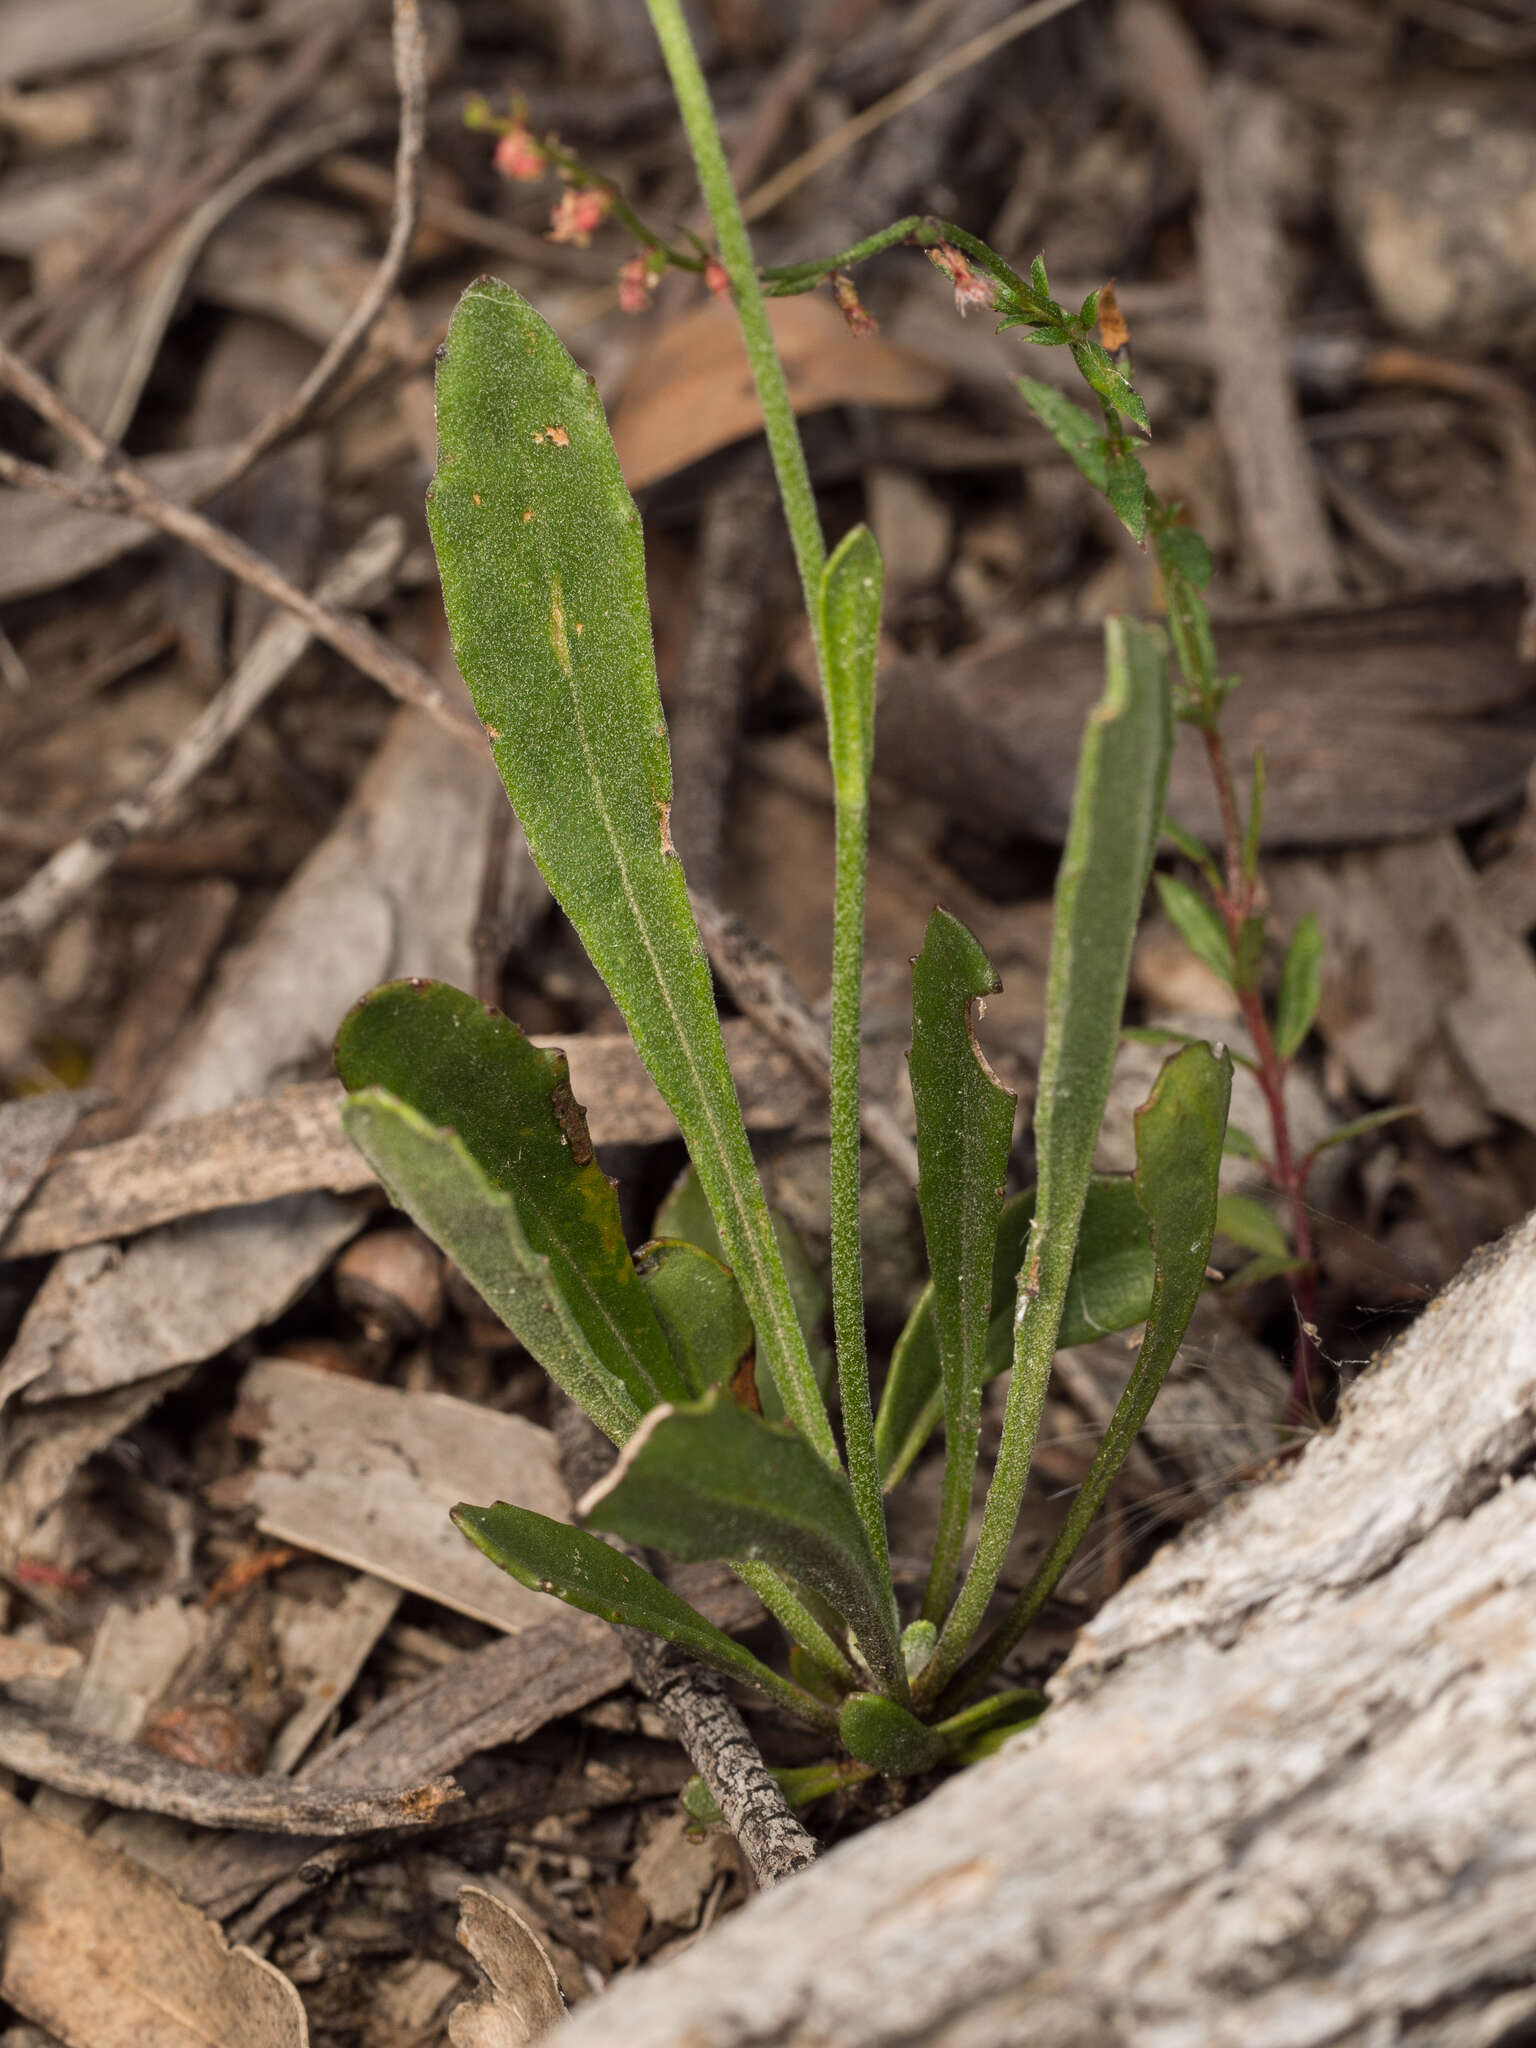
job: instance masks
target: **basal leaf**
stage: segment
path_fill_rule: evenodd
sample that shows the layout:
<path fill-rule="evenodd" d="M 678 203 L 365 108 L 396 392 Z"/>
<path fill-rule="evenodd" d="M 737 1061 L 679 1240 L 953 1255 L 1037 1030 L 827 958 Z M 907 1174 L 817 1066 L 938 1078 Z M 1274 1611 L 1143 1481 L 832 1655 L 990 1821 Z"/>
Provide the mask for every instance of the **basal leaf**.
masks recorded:
<path fill-rule="evenodd" d="M 724 1054 L 710 977 L 670 834 L 671 770 L 652 650 L 641 532 L 594 386 L 539 315 L 508 285 L 481 278 L 462 297 L 440 356 L 437 383 L 439 463 L 428 507 L 455 654 L 534 856 L 626 1018 L 640 1053 L 679 1124 L 709 1196 L 729 1262 L 752 1312 L 761 1352 L 797 1425 L 823 1458 L 836 1462 L 836 1445 L 795 1317 Z"/>
<path fill-rule="evenodd" d="M 679 1645 L 699 1661 L 768 1695 L 796 1716 L 825 1726 L 836 1717 L 757 1659 L 643 1567 L 588 1532 L 505 1502 L 483 1507 L 461 1504 L 452 1511 L 455 1524 L 491 1561 L 530 1589 L 545 1592 L 611 1623 L 638 1628 Z"/>
<path fill-rule="evenodd" d="M 1273 1026 L 1274 1048 L 1281 1059 L 1289 1060 L 1299 1050 L 1314 1022 L 1321 998 L 1321 974 L 1324 944 L 1321 927 L 1315 915 L 1307 912 L 1297 926 L 1283 964 L 1277 996 Z"/>
<path fill-rule="evenodd" d="M 640 1421 L 641 1409 L 621 1381 L 601 1364 L 550 1271 L 550 1260 L 531 1246 L 512 1198 L 497 1187 L 454 1132 L 436 1128 L 411 1107 L 379 1088 L 349 1095 L 340 1112 L 348 1136 L 373 1167 L 393 1202 L 449 1253 L 491 1307 L 556 1382 L 616 1444 L 625 1441 Z"/>
<path fill-rule="evenodd" d="M 653 1410 L 610 1473 L 578 1505 L 581 1520 L 686 1561 L 717 1559 L 766 1564 L 824 1597 L 853 1628 L 860 1650 L 882 1688 L 900 1698 L 907 1692 L 891 1589 L 875 1568 L 847 1480 L 817 1457 L 794 1430 L 748 1413 L 717 1388 L 701 1400 L 678 1408 Z"/>
<path fill-rule="evenodd" d="M 512 1020 L 445 983 L 403 979 L 377 989 L 351 1012 L 342 1025 L 336 1048 L 337 1070 L 349 1091 L 378 1086 L 408 1104 L 433 1126 L 453 1130 L 494 1186 L 512 1198 L 531 1246 L 549 1259 L 550 1273 L 597 1356 L 642 1410 L 662 1399 L 685 1398 L 690 1390 L 677 1371 L 660 1325 L 631 1262 L 613 1189 L 595 1160 L 582 1107 L 573 1098 L 565 1055 L 535 1047 Z"/>
<path fill-rule="evenodd" d="M 908 1710 L 878 1693 L 855 1693 L 844 1702 L 839 1718 L 839 1731 L 845 1748 L 856 1760 L 889 1777 L 907 1777 L 932 1769 L 943 1761 L 947 1750 L 943 1737 Z"/>
<path fill-rule="evenodd" d="M 662 1239 L 646 1244 L 637 1255 L 637 1271 L 668 1342 L 674 1364 L 690 1398 L 700 1396 L 715 1384 L 731 1385 L 752 1360 L 754 1332 L 747 1308 L 730 1270 L 719 1260 L 692 1243 Z"/>
<path fill-rule="evenodd" d="M 1021 1273 L 1014 1329 L 1014 1365 L 1000 1448 L 975 1554 L 926 1679 L 934 1690 L 956 1666 L 995 1589 L 1022 1501 L 1064 1308 L 1120 1031 L 1134 936 L 1159 834 L 1172 740 L 1172 712 L 1162 634 L 1126 618 L 1106 621 L 1106 689 L 1087 723 L 1058 881 L 1035 1117 L 1039 1198 Z"/>
<path fill-rule="evenodd" d="M 1095 490 L 1106 492 L 1108 483 L 1106 446 L 1102 425 L 1050 385 L 1028 377 L 1018 379 L 1018 388 L 1027 405 Z"/>
<path fill-rule="evenodd" d="M 770 1772 L 791 1810 L 801 1810 L 818 1800 L 870 1780 L 876 1773 L 869 1766 L 845 1759 L 800 1766 L 776 1767 Z M 700 1776 L 688 1780 L 681 1796 L 684 1807 L 690 1817 L 702 1825 L 721 1825 L 725 1817 Z"/>
<path fill-rule="evenodd" d="M 950 1596 L 964 1538 L 977 1450 L 994 1261 L 1016 1105 L 1016 1095 L 997 1081 L 974 1039 L 974 1007 L 1001 986 L 980 944 L 960 922 L 941 909 L 933 911 L 913 973 L 913 1039 L 910 1062 L 920 1176 L 918 1193 L 934 1290 L 934 1317 L 939 1341 L 946 1435 L 946 1469 L 933 1562 L 923 1610 L 926 1619 L 940 1620 Z"/>
<path fill-rule="evenodd" d="M 948 1760 L 968 1765 L 996 1752 L 1009 1739 L 1040 1720 L 1048 1705 L 1045 1694 L 1021 1687 L 994 1694 L 936 1724 L 935 1731 L 944 1739 Z"/>
<path fill-rule="evenodd" d="M 1071 1348 L 1144 1321 L 1151 1298 L 1153 1265 L 1147 1224 L 1128 1179 L 1101 1177 L 1091 1180 L 1058 1335 L 1058 1348 Z M 932 1283 L 915 1304 L 895 1347 L 877 1421 L 877 1443 L 883 1482 L 888 1491 L 904 1475 L 938 1424 L 942 1412 L 941 1377 Z M 1001 1214 L 994 1266 L 984 1365 L 989 1379 L 1009 1369 L 1013 1361 L 1013 1311 L 1017 1277 L 1034 1212 L 1035 1192 L 1032 1188 L 1006 1202 Z"/>
<path fill-rule="evenodd" d="M 1174 1054 L 1165 1064 L 1148 1100 L 1135 1115 L 1136 1168 L 1132 1185 L 1148 1220 L 1156 1265 L 1153 1296 L 1139 1353 L 1093 1464 L 1074 1500 L 1059 1536 L 1004 1622 L 961 1671 L 951 1696 L 958 1699 L 998 1667 L 1058 1583 L 1135 1440 L 1176 1353 L 1203 1285 L 1216 1225 L 1218 1181 L 1232 1076 L 1230 1057 L 1194 1043 Z"/>

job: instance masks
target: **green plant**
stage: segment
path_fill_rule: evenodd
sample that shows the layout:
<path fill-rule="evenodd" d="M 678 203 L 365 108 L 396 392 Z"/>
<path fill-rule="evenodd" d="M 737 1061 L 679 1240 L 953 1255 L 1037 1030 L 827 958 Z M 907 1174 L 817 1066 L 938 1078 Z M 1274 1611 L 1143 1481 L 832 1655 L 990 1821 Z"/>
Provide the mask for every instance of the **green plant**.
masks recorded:
<path fill-rule="evenodd" d="M 980 1694 L 1071 1558 L 1168 1370 L 1207 1272 L 1231 1079 L 1230 1056 L 1195 1041 L 1172 1053 L 1136 1120 L 1136 1169 L 1127 1181 L 1094 1177 L 1091 1164 L 1118 1041 L 1133 939 L 1159 839 L 1175 708 L 1162 630 L 1124 618 L 1107 624 L 1105 695 L 1087 723 L 1059 882 L 1035 1123 L 1037 1189 L 1004 1200 L 1016 1105 L 975 1044 L 974 1009 L 997 981 L 973 935 L 936 910 L 914 971 L 912 1071 L 923 1222 L 933 1277 L 903 1334 L 877 1416 L 871 1397 L 860 1274 L 859 1075 L 863 913 L 881 563 L 872 535 L 858 526 L 828 555 L 754 264 L 695 57 L 674 0 L 651 0 L 757 382 L 822 674 L 836 807 L 831 1085 L 832 1295 L 841 1442 L 820 1385 L 804 1288 L 796 1294 L 746 1139 L 723 1048 L 709 974 L 671 838 L 668 752 L 651 647 L 640 530 L 593 386 L 536 311 L 507 286 L 481 279 L 462 298 L 438 366 L 440 459 L 429 511 L 456 653 L 534 856 L 603 976 L 687 1142 L 695 1178 L 667 1208 L 661 1237 L 632 1259 L 560 1056 L 535 1049 L 511 1021 L 443 984 L 388 984 L 351 1013 L 337 1044 L 348 1130 L 396 1201 L 444 1246 L 553 1378 L 620 1449 L 613 1471 L 582 1499 L 575 1528 L 503 1503 L 455 1510 L 463 1533 L 525 1584 L 671 1640 L 836 1739 L 853 1762 L 811 1773 L 800 1794 L 866 1771 L 906 1774 L 978 1755 L 1041 1711 L 1032 1692 Z M 800 290 L 902 240 L 929 247 L 958 290 L 1071 352 L 1104 408 L 1103 434 L 1033 402 L 1127 520 L 1187 570 L 1169 619 L 1181 661 L 1201 619 L 1192 539 L 1151 503 L 1121 420 L 1145 426 L 1140 398 L 1093 329 L 1095 302 L 1070 315 L 1050 298 L 1043 264 L 1026 281 L 958 228 L 910 221 L 824 263 L 770 275 L 768 289 Z M 999 1625 L 982 1635 L 1026 1483 L 1054 1351 L 1144 1321 L 1145 1334 L 1108 1432 L 1051 1554 Z M 788 1676 L 749 1653 L 596 1531 L 684 1559 L 729 1559 L 789 1632 Z M 932 1568 L 919 1614 L 900 1614 L 888 1564 L 883 1499 L 942 1415 L 946 1473 Z M 963 1556 L 985 1381 L 1012 1366 L 1002 1442 L 973 1556 Z"/>

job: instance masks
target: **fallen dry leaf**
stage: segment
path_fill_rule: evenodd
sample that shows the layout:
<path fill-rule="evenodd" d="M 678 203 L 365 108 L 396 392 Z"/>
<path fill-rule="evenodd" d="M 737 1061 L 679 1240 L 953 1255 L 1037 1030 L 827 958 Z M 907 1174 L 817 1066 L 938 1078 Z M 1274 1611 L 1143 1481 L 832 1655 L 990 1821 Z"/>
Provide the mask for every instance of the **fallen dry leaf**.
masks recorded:
<path fill-rule="evenodd" d="M 632 365 L 611 419 L 614 442 L 628 486 L 635 491 L 759 430 L 762 415 L 733 307 L 713 301 L 667 326 Z M 831 302 L 812 295 L 768 302 L 769 319 L 782 356 L 794 412 L 805 415 L 843 402 L 917 411 L 937 405 L 949 385 L 947 371 L 923 357 L 877 338 L 854 338 Z"/>
<path fill-rule="evenodd" d="M 0 1996 L 72 2048 L 307 2048 L 308 2028 L 299 1995 L 281 1973 L 246 1949 L 230 1949 L 217 1925 L 183 1902 L 159 1877 L 72 1829 L 42 1822 L 9 1793 L 0 1792 L 0 1902 L 5 1914 Z"/>
<path fill-rule="evenodd" d="M 456 1532 L 447 1513 L 457 1501 L 506 1499 L 554 1518 L 568 1519 L 569 1503 L 551 1433 L 524 1421 L 445 1394 L 412 1393 L 346 1378 L 287 1360 L 263 1359 L 251 1366 L 241 1385 L 242 1412 L 262 1445 L 258 1467 L 211 1489 L 224 1504 L 255 1503 L 262 1532 L 363 1570 L 511 1633 L 549 1618 L 550 1602 L 499 1571 Z"/>
<path fill-rule="evenodd" d="M 532 1929 L 510 1905 L 477 1886 L 462 1886 L 457 1938 L 486 1976 L 487 1985 L 457 2006 L 449 2018 L 449 2036 L 454 2048 L 523 2048 L 562 2019 L 566 2010 L 553 1963 Z"/>

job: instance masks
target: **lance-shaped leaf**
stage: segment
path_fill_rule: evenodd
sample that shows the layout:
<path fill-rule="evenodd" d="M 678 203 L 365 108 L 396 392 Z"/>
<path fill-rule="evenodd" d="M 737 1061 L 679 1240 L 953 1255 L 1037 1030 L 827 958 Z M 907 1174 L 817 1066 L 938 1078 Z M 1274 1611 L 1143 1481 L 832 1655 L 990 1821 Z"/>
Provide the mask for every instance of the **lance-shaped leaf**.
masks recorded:
<path fill-rule="evenodd" d="M 1132 1446 L 1173 1361 L 1204 1283 L 1216 1221 L 1222 1143 L 1231 1092 L 1232 1063 L 1227 1053 L 1198 1043 L 1184 1048 L 1167 1060 L 1146 1103 L 1136 1112 L 1134 1189 L 1147 1217 L 1156 1264 L 1153 1295 L 1141 1348 L 1087 1478 L 1075 1497 L 1060 1534 L 1004 1622 L 962 1670 L 950 1697 L 962 1697 L 996 1669 L 1055 1588 Z"/>
<path fill-rule="evenodd" d="M 963 1545 L 977 1451 L 994 1262 L 1017 1097 L 997 1080 L 974 1038 L 974 1007 L 1001 986 L 980 944 L 960 922 L 941 909 L 933 912 L 913 973 L 913 1041 L 909 1059 L 920 1175 L 918 1192 L 933 1288 L 933 1315 L 938 1337 L 946 1437 L 945 1471 L 935 1548 L 922 1615 L 937 1622 L 947 1607 Z"/>
<path fill-rule="evenodd" d="M 437 1127 L 384 1090 L 375 1088 L 352 1094 L 342 1106 L 341 1119 L 349 1137 L 374 1169 L 393 1202 L 448 1251 L 481 1295 L 556 1382 L 616 1444 L 624 1442 L 639 1423 L 641 1410 L 620 1380 L 600 1363 L 551 1274 L 549 1260 L 530 1245 L 512 1198 L 495 1186 L 455 1133 Z"/>
<path fill-rule="evenodd" d="M 893 1595 L 876 1568 L 846 1479 L 819 1459 L 794 1429 L 753 1416 L 718 1388 L 694 1404 L 652 1411 L 610 1472 L 577 1505 L 582 1521 L 686 1561 L 717 1559 L 765 1564 L 821 1594 L 852 1628 L 866 1662 L 884 1690 L 904 1699 L 906 1682 Z"/>
<path fill-rule="evenodd" d="M 1071 1348 L 1144 1321 L 1150 1304 L 1154 1267 L 1147 1223 L 1127 1178 L 1100 1177 L 1090 1182 L 1057 1342 L 1059 1348 Z M 904 1475 L 938 1423 L 942 1408 L 940 1356 L 932 1282 L 915 1304 L 895 1347 L 877 1421 L 877 1443 L 884 1485 L 889 1489 Z M 1034 1212 L 1036 1190 L 1030 1189 L 1003 1204 L 994 1259 L 986 1345 L 986 1377 L 993 1378 L 1012 1366 L 1014 1301 L 1017 1277 Z"/>
<path fill-rule="evenodd" d="M 1324 943 L 1321 926 L 1314 913 L 1308 913 L 1299 923 L 1285 957 L 1276 1002 L 1273 1029 L 1274 1050 L 1282 1060 L 1288 1060 L 1298 1051 L 1311 1027 L 1321 1000 L 1321 974 Z"/>
<path fill-rule="evenodd" d="M 825 1460 L 836 1462 L 836 1444 L 796 1320 L 724 1053 L 710 977 L 670 834 L 671 768 L 652 650 L 641 532 L 593 383 L 533 309 L 511 287 L 483 277 L 462 297 L 440 357 L 437 384 L 439 463 L 428 507 L 455 654 L 534 856 L 626 1018 L 640 1054 L 681 1127 L 715 1213 L 727 1257 L 752 1313 L 761 1351 L 795 1422 Z"/>
<path fill-rule="evenodd" d="M 1035 1121 L 1039 1198 L 1020 1280 L 1012 1375 L 1001 1443 L 973 1560 L 925 1679 L 934 1690 L 955 1669 L 988 1604 L 1016 1525 L 1057 1342 L 1118 1041 L 1134 936 L 1159 834 L 1172 740 L 1172 713 L 1162 633 L 1127 619 L 1111 617 L 1105 626 L 1106 682 L 1104 696 L 1089 717 L 1079 762 L 1071 819 L 1058 878 Z"/>
<path fill-rule="evenodd" d="M 413 1107 L 429 1124 L 454 1131 L 492 1184 L 513 1199 L 528 1242 L 549 1260 L 550 1273 L 597 1357 L 624 1386 L 640 1410 L 689 1393 L 629 1255 L 613 1188 L 595 1161 L 584 1112 L 573 1098 L 565 1055 L 534 1046 L 512 1020 L 444 982 L 402 980 L 383 985 L 353 1009 L 342 1025 L 336 1048 L 337 1071 L 350 1091 L 378 1086 Z M 454 1244 L 438 1239 L 452 1258 L 460 1257 Z"/>
<path fill-rule="evenodd" d="M 860 1079 L 862 1052 L 861 1012 L 868 849 L 868 787 L 873 755 L 876 677 L 883 570 L 879 549 L 870 530 L 860 525 L 847 534 L 822 568 L 813 608 L 824 685 L 829 754 L 833 774 L 835 858 L 831 1005 L 829 1023 L 829 1206 L 831 1291 L 843 1438 L 851 1487 L 873 1554 L 883 1571 L 888 1569 L 888 1546 L 874 1437 L 862 1268 Z"/>
<path fill-rule="evenodd" d="M 704 1394 L 712 1385 L 732 1383 L 752 1358 L 755 1334 L 735 1277 L 721 1261 L 690 1242 L 660 1239 L 643 1246 L 637 1257 L 637 1271 L 668 1342 L 674 1364 L 690 1398 Z"/>
<path fill-rule="evenodd" d="M 452 1511 L 455 1524 L 492 1562 L 529 1588 L 554 1595 L 573 1606 L 615 1624 L 639 1628 L 679 1645 L 701 1663 L 761 1690 L 796 1716 L 822 1726 L 835 1725 L 835 1716 L 738 1644 L 646 1569 L 588 1532 L 500 1501 L 488 1507 L 461 1504 Z"/>

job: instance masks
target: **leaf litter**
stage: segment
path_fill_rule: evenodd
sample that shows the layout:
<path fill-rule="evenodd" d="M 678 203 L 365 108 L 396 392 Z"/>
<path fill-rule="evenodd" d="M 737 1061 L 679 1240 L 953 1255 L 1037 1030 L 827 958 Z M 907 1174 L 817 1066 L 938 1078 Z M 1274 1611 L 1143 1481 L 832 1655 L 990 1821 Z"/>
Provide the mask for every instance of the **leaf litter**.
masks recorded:
<path fill-rule="evenodd" d="M 466 1590 L 476 1554 L 431 1532 L 482 1457 L 500 1468 L 485 1495 L 553 1499 L 546 1392 L 526 1357 L 452 1271 L 426 1321 L 369 1319 L 335 1278 L 337 1251 L 391 1219 L 336 1127 L 328 1046 L 349 1003 L 389 974 L 444 975 L 566 1049 L 602 1164 L 643 1189 L 625 1226 L 638 1243 L 679 1160 L 669 1126 L 515 835 L 496 836 L 490 770 L 313 641 L 164 809 L 115 845 L 104 873 L 0 957 L 0 1162 L 16 1217 L 0 1268 L 4 1710 L 20 1789 L 4 1799 L 5 2000 L 64 2043 L 510 2041 L 605 1981 L 676 1944 L 746 1893 L 726 1843 L 689 1844 L 674 1812 L 683 1769 L 605 1629 L 588 1618 Z M 1340 9 L 1295 38 L 1268 8 L 1227 0 L 1201 18 L 1127 0 L 1095 38 L 1071 14 L 919 106 L 761 222 L 770 259 L 829 246 L 962 180 L 979 229 L 1117 297 L 1158 429 L 1151 451 L 1215 542 L 1237 745 L 1269 753 L 1268 885 L 1282 927 L 1315 913 L 1325 929 L 1322 1011 L 1302 1075 L 1324 1129 L 1397 1101 L 1419 1112 L 1340 1149 L 1316 1180 L 1324 1350 L 1347 1370 L 1536 1196 L 1531 1058 L 1530 591 L 1535 572 L 1528 260 L 1483 229 L 1495 211 L 1475 164 L 1509 159 L 1530 52 L 1511 55 L 1501 93 L 1466 94 L 1458 25 L 1422 28 L 1428 72 L 1399 66 L 1398 28 Z M 867 965 L 870 1072 L 907 1140 L 908 963 L 935 900 L 971 922 L 1005 981 L 977 1036 L 1006 1084 L 1033 1093 L 1050 880 L 1100 619 L 1152 603 L 1146 564 L 1016 403 L 1017 338 L 960 326 L 924 264 L 895 255 L 860 283 L 881 335 L 860 343 L 822 300 L 787 301 L 794 385 L 825 510 L 871 508 L 890 574 Z M 130 443 L 164 492 L 196 496 L 315 360 L 377 273 L 395 109 L 383 12 L 359 15 L 343 68 L 338 20 L 82 3 L 20 9 L 7 42 L 0 213 L 5 319 L 39 335 L 78 291 L 80 341 L 44 364 Z M 735 480 L 754 421 L 725 307 L 664 288 L 638 320 L 616 312 L 609 286 L 629 248 L 610 225 L 585 250 L 543 242 L 540 195 L 509 186 L 435 116 L 415 250 L 338 401 L 213 505 L 217 518 L 307 588 L 385 515 L 406 519 L 405 553 L 364 602 L 392 643 L 455 689 L 424 539 L 423 373 L 459 289 L 489 263 L 537 300 L 598 376 L 645 511 L 663 683 L 680 755 L 698 697 L 674 692 L 685 659 L 730 693 L 719 893 L 780 956 L 812 1011 L 826 996 L 828 795 L 805 668 L 768 550 L 730 637 L 694 538 L 746 495 Z M 259 631 L 260 607 L 137 520 L 2 489 L 0 896 L 142 789 Z M 1046 1610 L 1032 1677 L 1166 1531 L 1265 1467 L 1283 1398 L 1284 1282 L 1208 1300 L 1089 1552 Z M 532 117 L 681 215 L 680 144 L 636 8 L 613 1 L 533 43 L 492 47 L 476 9 L 440 9 L 428 58 L 443 101 L 514 71 Z M 727 1028 L 777 1203 L 824 1247 L 823 1105 L 814 1085 L 743 1016 Z M 1047 1404 L 1041 1470 L 1002 1583 L 1027 1582 L 1125 1373 L 1125 1339 L 1109 1337 L 1059 1370 Z M 792 83 L 754 142 L 769 170 L 789 159 L 824 50 L 799 6 L 736 10 L 716 70 L 744 105 L 774 76 Z M 877 1345 L 888 1344 L 923 1276 L 911 1187 L 871 1151 L 867 1249 Z M 859 108 L 945 50 L 942 20 L 910 51 L 901 10 L 876 8 L 838 56 L 831 88 Z M 109 287 L 91 283 L 109 209 L 131 222 L 151 176 L 168 199 L 162 240 Z M 140 1747 L 143 1729 L 217 1729 L 234 1719 L 263 1767 L 244 1779 Z M 452 1774 L 463 1796 L 417 1826 L 346 1837 L 337 1814 Z M 1208 1014 L 1210 992 L 1144 940 L 1135 985 L 1143 1023 Z M 1293 239 L 1300 191 L 1356 258 L 1344 281 Z M 1270 344 L 1238 405 L 1212 375 L 1232 325 Z M 1251 463 L 1256 433 L 1285 448 L 1291 494 L 1263 507 Z M 717 1578 L 690 1599 L 750 1640 L 753 1608 Z M 813 1816 L 828 1841 L 882 1810 L 843 1792 Z M 1038 112 L 1023 152 L 1002 114 L 1015 64 Z M 184 295 L 155 309 L 155 262 L 183 232 Z M 231 1817 L 239 1804 L 305 1821 L 314 1835 L 260 1835 Z M 1453 294 L 1426 297 L 1415 250 L 1434 246 Z M 907 1515 L 935 1512 L 937 1469 L 917 1468 Z M 243 159 L 197 185 L 238 120 Z"/>

